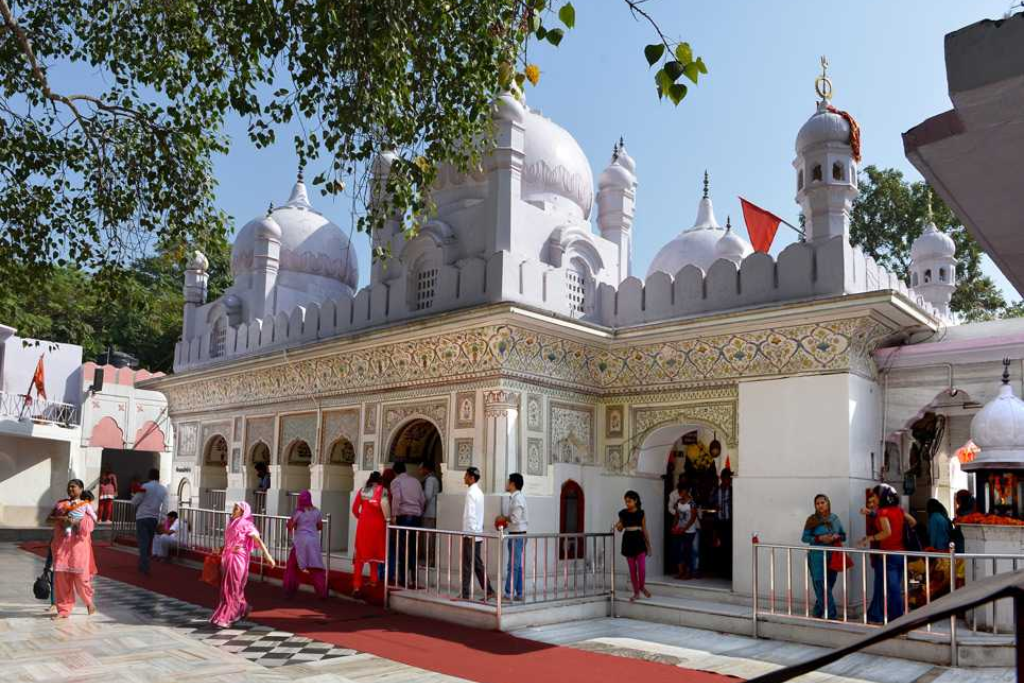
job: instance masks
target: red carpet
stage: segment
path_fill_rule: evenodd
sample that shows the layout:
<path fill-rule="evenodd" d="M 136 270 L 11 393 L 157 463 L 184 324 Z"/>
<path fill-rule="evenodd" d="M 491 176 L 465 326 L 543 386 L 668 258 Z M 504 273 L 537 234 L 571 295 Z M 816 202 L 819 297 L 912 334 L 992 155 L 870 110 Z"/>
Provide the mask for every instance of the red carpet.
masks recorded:
<path fill-rule="evenodd" d="M 250 578 L 247 596 L 253 607 L 252 620 L 270 627 L 421 668 L 484 683 L 594 683 L 600 681 L 659 683 L 727 683 L 740 679 L 656 663 L 544 644 L 495 631 L 480 630 L 449 623 L 388 612 L 378 607 L 335 600 L 321 602 L 304 592 L 293 601 L 285 600 L 280 587 Z M 193 603 L 215 608 L 218 590 L 199 581 L 199 570 L 154 562 L 151 577 L 143 577 L 136 572 L 136 556 L 96 544 L 96 558 L 100 575 Z M 25 543 L 22 548 L 45 556 L 46 544 Z"/>

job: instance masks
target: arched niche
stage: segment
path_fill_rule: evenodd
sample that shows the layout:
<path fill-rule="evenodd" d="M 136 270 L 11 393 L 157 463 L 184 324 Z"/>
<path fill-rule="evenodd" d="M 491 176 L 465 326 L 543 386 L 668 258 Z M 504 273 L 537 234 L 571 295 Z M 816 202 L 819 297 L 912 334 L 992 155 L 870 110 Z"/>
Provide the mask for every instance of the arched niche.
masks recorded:
<path fill-rule="evenodd" d="M 581 533 L 585 532 L 585 497 L 583 489 L 576 481 L 569 479 L 562 484 L 559 500 L 559 533 L 566 534 Z M 581 536 L 577 538 L 561 538 L 559 545 L 559 559 L 564 560 L 582 559 L 585 555 L 585 537 Z"/>
<path fill-rule="evenodd" d="M 312 448 L 305 440 L 297 439 L 286 446 L 281 460 L 280 473 L 280 483 L 275 487 L 288 492 L 289 496 L 286 512 L 293 510 L 298 495 L 301 491 L 311 488 L 311 474 L 310 469 L 313 464 Z"/>
<path fill-rule="evenodd" d="M 225 504 L 224 498 L 228 483 L 228 446 L 226 438 L 219 434 L 214 434 L 207 441 L 203 449 L 203 455 L 199 486 L 200 490 L 200 504 L 202 508 L 219 509 Z"/>

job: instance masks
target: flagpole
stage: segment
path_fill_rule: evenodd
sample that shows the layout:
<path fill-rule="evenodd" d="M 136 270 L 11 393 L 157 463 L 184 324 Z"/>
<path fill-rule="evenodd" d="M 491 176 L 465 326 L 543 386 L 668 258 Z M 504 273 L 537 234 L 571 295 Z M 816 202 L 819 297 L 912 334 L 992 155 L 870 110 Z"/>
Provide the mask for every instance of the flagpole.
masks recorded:
<path fill-rule="evenodd" d="M 805 239 L 806 235 L 805 231 L 793 225 L 787 221 L 780 218 L 780 222 L 785 225 L 792 229 L 800 235 L 801 239 Z"/>

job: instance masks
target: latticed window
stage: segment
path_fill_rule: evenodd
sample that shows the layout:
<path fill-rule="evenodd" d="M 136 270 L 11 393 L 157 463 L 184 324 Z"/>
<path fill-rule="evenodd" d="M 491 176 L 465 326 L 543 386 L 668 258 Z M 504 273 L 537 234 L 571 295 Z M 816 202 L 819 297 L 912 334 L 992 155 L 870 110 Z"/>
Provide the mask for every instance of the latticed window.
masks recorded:
<path fill-rule="evenodd" d="M 423 310 L 431 308 L 436 290 L 438 278 L 438 268 L 425 268 L 418 271 L 416 281 L 415 310 Z"/>
<path fill-rule="evenodd" d="M 226 336 L 226 325 L 223 318 L 216 320 L 210 336 L 210 358 L 217 358 L 223 356 L 225 352 Z"/>
<path fill-rule="evenodd" d="M 586 297 L 586 275 L 575 268 L 571 268 L 566 271 L 566 286 L 570 312 L 573 316 L 581 316 L 585 313 Z"/>

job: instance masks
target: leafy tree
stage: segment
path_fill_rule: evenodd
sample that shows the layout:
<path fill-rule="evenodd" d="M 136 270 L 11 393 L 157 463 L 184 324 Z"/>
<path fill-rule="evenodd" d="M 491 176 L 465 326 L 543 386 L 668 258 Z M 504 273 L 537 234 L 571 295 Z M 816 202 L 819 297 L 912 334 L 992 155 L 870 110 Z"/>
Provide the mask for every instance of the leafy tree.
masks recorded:
<path fill-rule="evenodd" d="M 355 192 L 369 209 L 359 227 L 370 230 L 394 214 L 404 217 L 409 230 L 430 207 L 429 189 L 439 164 L 452 164 L 464 170 L 478 164 L 489 140 L 491 103 L 499 92 L 541 78 L 538 65 L 525 63 L 525 44 L 536 39 L 557 46 L 577 19 L 571 3 L 549 8 L 545 0 L 135 0 L 0 0 L 0 227 L 0 280 L 6 270 L 52 264 L 115 274 L 164 243 L 197 244 L 226 233 L 229 219 L 216 209 L 212 157 L 229 149 L 223 123 L 234 114 L 247 121 L 249 142 L 259 147 L 274 144 L 282 130 L 296 130 L 291 140 L 301 163 L 320 162 L 312 182 L 326 193 Z M 646 10 L 646 0 L 621 0 L 634 17 L 653 26 L 659 42 L 644 49 L 648 65 L 658 64 L 657 92 L 677 104 L 687 93 L 682 76 L 694 82 L 708 70 L 687 44 L 668 39 Z M 395 153 L 384 202 L 370 204 L 368 174 L 374 159 L 384 151 Z"/>
<path fill-rule="evenodd" d="M 851 219 L 851 243 L 860 246 L 879 263 L 905 280 L 908 276 L 911 245 L 920 235 L 928 218 L 929 206 L 936 226 L 952 238 L 956 246 L 958 284 L 951 301 L 951 309 L 967 322 L 1003 317 L 1014 317 L 1023 314 L 1020 303 L 1009 306 L 991 278 L 981 273 L 983 250 L 947 206 L 931 190 L 924 181 L 908 182 L 898 169 L 883 169 L 870 165 L 863 169 L 860 181 L 860 194 L 854 203 Z"/>

